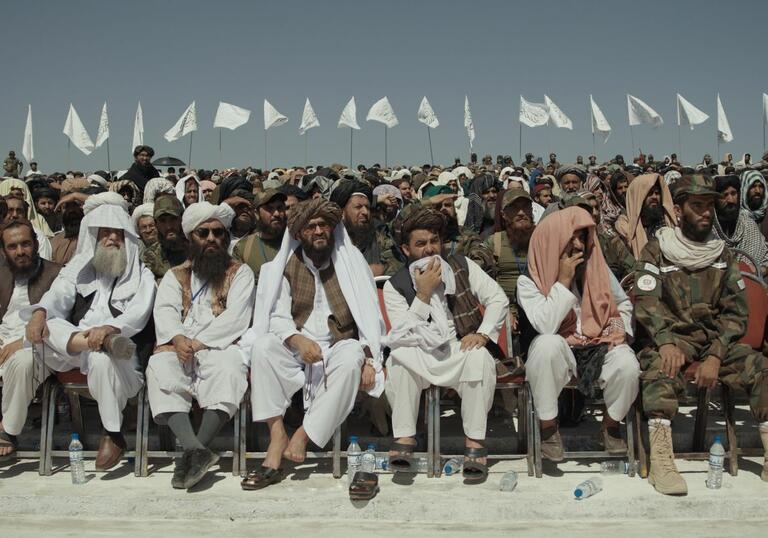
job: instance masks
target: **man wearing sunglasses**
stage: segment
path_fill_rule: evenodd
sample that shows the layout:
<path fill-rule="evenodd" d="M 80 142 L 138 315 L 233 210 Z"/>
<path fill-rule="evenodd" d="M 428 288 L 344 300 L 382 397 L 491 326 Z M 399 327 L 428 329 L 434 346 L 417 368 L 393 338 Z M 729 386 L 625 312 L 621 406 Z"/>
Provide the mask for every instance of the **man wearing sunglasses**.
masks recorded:
<path fill-rule="evenodd" d="M 282 458 L 299 463 L 305 460 L 308 441 L 322 448 L 351 411 L 359 388 L 378 398 L 383 389 L 381 339 L 384 329 L 371 270 L 362 254 L 353 245 L 341 221 L 342 209 L 321 197 L 296 204 L 288 221 L 289 241 L 285 241 L 273 261 L 261 268 L 253 324 L 239 343 L 251 360 L 251 393 L 253 421 L 267 423 L 270 433 L 270 442 L 263 465 L 240 483 L 247 490 L 260 489 L 283 480 Z M 302 424 L 290 439 L 286 432 L 282 418 L 293 395 L 303 387 L 306 413 Z"/>
<path fill-rule="evenodd" d="M 182 219 L 183 233 L 191 240 L 188 261 L 169 270 L 160 283 L 154 309 L 157 347 L 149 362 L 146 373 L 149 399 L 155 422 L 169 426 L 184 449 L 184 456 L 177 462 L 171 484 L 175 489 L 189 489 L 198 483 L 219 457 L 208 448 L 220 429 L 235 413 L 247 387 L 247 371 L 238 347 L 234 344 L 247 328 L 251 318 L 254 298 L 254 277 L 249 267 L 235 260 L 228 254 L 229 229 L 235 214 L 227 204 L 213 205 L 207 202 L 199 202 L 187 208 Z M 203 410 L 202 424 L 195 434 L 189 415 L 193 398 Z"/>

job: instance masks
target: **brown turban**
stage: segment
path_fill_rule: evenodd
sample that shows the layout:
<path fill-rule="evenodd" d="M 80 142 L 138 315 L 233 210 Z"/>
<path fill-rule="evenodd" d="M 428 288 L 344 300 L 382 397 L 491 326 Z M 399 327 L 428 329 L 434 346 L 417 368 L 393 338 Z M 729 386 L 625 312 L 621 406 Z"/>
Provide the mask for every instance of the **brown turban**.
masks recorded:
<path fill-rule="evenodd" d="M 433 231 L 437 232 L 442 237 L 444 234 L 446 223 L 445 216 L 439 211 L 431 207 L 413 203 L 408 205 L 398 216 L 393 224 L 393 234 L 396 244 L 403 244 L 405 239 L 412 231 L 421 229 Z"/>
<path fill-rule="evenodd" d="M 295 205 L 291 211 L 288 221 L 288 229 L 292 237 L 297 238 L 301 232 L 312 219 L 317 218 L 324 218 L 329 225 L 333 228 L 340 222 L 342 214 L 341 208 L 338 205 L 320 197 L 313 199 L 304 201 Z"/>

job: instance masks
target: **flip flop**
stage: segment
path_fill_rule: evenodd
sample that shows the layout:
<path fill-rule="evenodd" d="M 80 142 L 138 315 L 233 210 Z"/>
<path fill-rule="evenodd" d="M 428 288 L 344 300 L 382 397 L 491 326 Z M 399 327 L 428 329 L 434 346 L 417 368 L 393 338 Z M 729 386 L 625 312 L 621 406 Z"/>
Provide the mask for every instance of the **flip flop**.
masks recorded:
<path fill-rule="evenodd" d="M 477 458 L 487 457 L 488 451 L 484 446 L 483 448 L 465 448 L 464 456 L 466 458 L 463 464 L 462 476 L 467 482 L 474 483 L 481 482 L 487 478 L 488 472 L 487 465 L 481 463 L 476 461 Z"/>
<path fill-rule="evenodd" d="M 393 442 L 390 449 L 399 453 L 398 454 L 389 456 L 389 468 L 396 472 L 413 472 L 416 467 L 413 455 L 416 445 L 396 442 Z"/>
<path fill-rule="evenodd" d="M 279 483 L 284 477 L 284 473 L 283 469 L 277 469 L 261 466 L 260 468 L 249 473 L 248 476 L 241 481 L 241 486 L 243 490 L 259 490 L 273 484 Z"/>
<path fill-rule="evenodd" d="M 0 456 L 0 463 L 16 459 L 16 451 L 18 444 L 17 437 L 10 434 L 0 429 L 0 447 L 4 448 L 9 447 L 12 449 L 10 453 Z"/>
<path fill-rule="evenodd" d="M 352 482 L 349 487 L 349 495 L 351 500 L 370 500 L 374 498 L 379 491 L 378 480 L 378 476 L 373 473 L 359 471 L 354 474 Z"/>

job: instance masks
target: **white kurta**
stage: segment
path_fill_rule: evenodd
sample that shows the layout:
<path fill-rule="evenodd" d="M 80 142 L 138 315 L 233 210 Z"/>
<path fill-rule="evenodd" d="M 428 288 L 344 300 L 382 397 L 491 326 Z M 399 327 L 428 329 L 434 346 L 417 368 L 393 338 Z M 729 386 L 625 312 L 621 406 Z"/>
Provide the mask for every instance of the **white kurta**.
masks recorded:
<path fill-rule="evenodd" d="M 557 400 L 561 391 L 577 373 L 575 358 L 566 340 L 557 333 L 565 317 L 572 311 L 576 312 L 577 324 L 576 333 L 581 334 L 581 298 L 574 283 L 571 291 L 558 282 L 551 288 L 548 296 L 543 295 L 529 276 L 522 276 L 518 279 L 517 290 L 518 304 L 523 308 L 534 330 L 539 334 L 531 343 L 526 363 L 526 378 L 530 385 L 539 420 L 550 420 L 557 417 Z M 598 383 L 603 391 L 608 415 L 618 422 L 623 419 L 636 398 L 639 388 L 638 381 L 640 370 L 634 351 L 625 343 L 607 351 Z M 633 335 L 632 324 L 632 304 L 613 274 L 606 270 L 610 281 L 612 293 L 629 339 Z"/>
<path fill-rule="evenodd" d="M 194 398 L 202 408 L 226 411 L 231 416 L 235 413 L 247 388 L 247 368 L 235 343 L 250 325 L 254 301 L 254 276 L 250 268 L 244 263 L 233 276 L 227 296 L 226 309 L 215 317 L 212 310 L 212 289 L 193 272 L 191 278 L 192 305 L 186 317 L 182 322 L 182 287 L 172 270 L 167 272 L 159 285 L 154 310 L 155 327 L 158 345 L 170 343 L 173 337 L 180 335 L 202 342 L 208 349 L 197 352 L 191 362 L 184 363 L 171 351 L 157 353 L 151 357 L 146 372 L 149 400 L 154 418 L 166 413 L 188 412 Z"/>
<path fill-rule="evenodd" d="M 414 327 L 414 332 L 418 332 L 430 318 L 431 308 L 441 307 L 444 314 L 438 318 L 447 320 L 448 329 L 445 344 L 435 349 L 424 349 L 420 347 L 398 347 L 396 341 L 392 344 L 386 389 L 388 398 L 393 410 L 393 429 L 395 438 L 415 436 L 419 397 L 422 390 L 432 384 L 456 389 L 462 399 L 462 415 L 465 436 L 478 440 L 485 439 L 487 416 L 493 402 L 496 380 L 494 359 L 485 348 L 461 352 L 454 321 L 444 294 L 440 295 L 438 302 L 434 296 L 430 306 L 415 297 L 410 307 L 405 299 L 388 281 L 384 287 L 384 298 L 388 316 L 393 327 L 399 326 Z M 472 292 L 485 309 L 483 319 L 478 331 L 496 340 L 507 314 L 508 300 L 501 287 L 471 260 L 467 259 L 469 284 Z"/>
<path fill-rule="evenodd" d="M 312 262 L 305 257 L 304 262 L 314 277 L 315 287 L 314 308 L 301 330 L 297 329 L 291 313 L 291 288 L 284 276 L 270 322 L 268 335 L 255 341 L 251 348 L 251 393 L 253 421 L 261 421 L 283 415 L 290 404 L 293 394 L 303 387 L 306 413 L 303 424 L 308 437 L 318 446 L 324 446 L 352 410 L 359 386 L 362 368 L 365 358 L 363 348 L 366 344 L 364 340 L 343 340 L 331 346 L 332 336 L 328 327 L 328 317 L 332 313 L 319 274 L 321 268 L 315 268 Z M 299 356 L 286 347 L 285 340 L 296 334 L 300 334 L 316 342 L 322 350 L 323 360 L 309 367 Z"/>

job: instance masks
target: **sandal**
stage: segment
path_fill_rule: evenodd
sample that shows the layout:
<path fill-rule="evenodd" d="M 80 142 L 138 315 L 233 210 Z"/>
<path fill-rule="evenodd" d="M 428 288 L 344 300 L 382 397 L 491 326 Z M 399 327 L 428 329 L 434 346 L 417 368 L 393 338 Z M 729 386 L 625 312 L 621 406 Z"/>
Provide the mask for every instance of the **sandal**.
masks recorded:
<path fill-rule="evenodd" d="M 359 471 L 354 474 L 352 482 L 349 487 L 349 495 L 351 500 L 370 500 L 374 498 L 379 491 L 378 480 L 378 476 L 373 473 Z"/>
<path fill-rule="evenodd" d="M 284 477 L 283 469 L 274 469 L 269 467 L 261 466 L 260 468 L 249 473 L 248 476 L 241 481 L 241 486 L 243 490 L 259 490 L 273 484 L 279 483 Z"/>
<path fill-rule="evenodd" d="M 393 442 L 390 449 L 399 453 L 398 454 L 389 456 L 389 468 L 396 472 L 413 472 L 416 466 L 413 454 L 416 444 L 410 444 L 395 442 Z"/>
<path fill-rule="evenodd" d="M 463 468 L 462 473 L 463 478 L 468 482 L 473 483 L 477 483 L 487 479 L 488 471 L 487 465 L 476 461 L 477 458 L 487 457 L 488 453 L 486 447 L 480 448 L 465 448 Z"/>
<path fill-rule="evenodd" d="M 4 448 L 11 447 L 11 452 L 0 457 L 0 462 L 10 461 L 16 458 L 15 452 L 18 446 L 18 441 L 16 436 L 9 434 L 3 430 L 0 430 L 0 447 Z"/>

